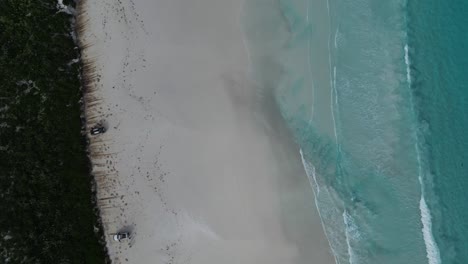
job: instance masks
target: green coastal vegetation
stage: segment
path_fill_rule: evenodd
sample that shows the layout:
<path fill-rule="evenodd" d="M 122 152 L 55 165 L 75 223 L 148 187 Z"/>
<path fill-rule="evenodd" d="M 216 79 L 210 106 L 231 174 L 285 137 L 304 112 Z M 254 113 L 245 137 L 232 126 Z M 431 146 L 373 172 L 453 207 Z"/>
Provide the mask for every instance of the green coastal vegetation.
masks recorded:
<path fill-rule="evenodd" d="M 81 130 L 80 103 L 82 96 L 80 88 L 80 64 L 78 60 L 80 52 L 72 37 L 72 15 L 66 12 L 58 12 L 57 0 L 0 0 L 0 263 L 108 263 L 97 212 L 93 204 L 92 179 L 89 173 L 89 163 L 86 153 L 86 139 Z M 73 6 L 72 2 L 64 0 L 63 4 Z"/>

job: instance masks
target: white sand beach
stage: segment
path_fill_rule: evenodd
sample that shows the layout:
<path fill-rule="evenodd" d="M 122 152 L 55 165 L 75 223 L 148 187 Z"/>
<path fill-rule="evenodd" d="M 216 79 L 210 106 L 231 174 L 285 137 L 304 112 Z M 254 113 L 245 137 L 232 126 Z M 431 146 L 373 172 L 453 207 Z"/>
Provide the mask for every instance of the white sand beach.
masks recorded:
<path fill-rule="evenodd" d="M 84 28 L 79 37 L 82 48 L 87 78 L 86 113 L 89 127 L 100 120 L 105 120 L 109 130 L 104 134 L 90 138 L 90 153 L 97 184 L 97 196 L 103 222 L 109 254 L 114 263 L 255 264 L 293 263 L 322 264 L 335 263 L 315 207 L 314 196 L 301 163 L 298 151 L 277 113 L 260 103 L 253 84 L 249 80 L 248 57 L 239 20 L 244 0 L 81 0 L 79 22 Z M 130 242 L 113 242 L 111 235 L 120 230 L 131 230 Z"/>

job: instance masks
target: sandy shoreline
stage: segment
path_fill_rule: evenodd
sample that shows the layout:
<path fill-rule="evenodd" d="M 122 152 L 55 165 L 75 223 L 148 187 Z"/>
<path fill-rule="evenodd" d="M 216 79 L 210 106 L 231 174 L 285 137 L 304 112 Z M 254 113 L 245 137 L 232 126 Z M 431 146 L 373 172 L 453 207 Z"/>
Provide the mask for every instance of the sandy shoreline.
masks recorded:
<path fill-rule="evenodd" d="M 267 107 L 257 99 L 254 88 L 248 77 L 248 60 L 239 20 L 243 0 L 147 0 L 133 1 L 90 0 L 81 2 L 79 21 L 83 28 L 79 28 L 86 78 L 86 113 L 88 126 L 105 119 L 109 129 L 107 133 L 90 139 L 90 153 L 97 184 L 97 193 L 110 257 L 116 263 L 334 263 L 315 207 L 313 195 L 302 166 L 298 152 L 273 107 Z M 133 236 L 129 243 L 112 242 L 110 234 L 123 228 L 131 230 Z"/>

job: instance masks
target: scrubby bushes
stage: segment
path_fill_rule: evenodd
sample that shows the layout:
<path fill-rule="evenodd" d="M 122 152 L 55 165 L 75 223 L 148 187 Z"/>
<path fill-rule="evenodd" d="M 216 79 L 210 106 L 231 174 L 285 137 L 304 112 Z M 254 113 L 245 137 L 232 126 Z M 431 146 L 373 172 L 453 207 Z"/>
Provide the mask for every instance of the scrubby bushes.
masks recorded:
<path fill-rule="evenodd" d="M 0 263 L 105 263 L 106 258 L 103 245 L 99 243 L 100 231 L 96 231 L 97 220 L 92 203 L 91 183 L 85 151 L 85 141 L 81 133 L 80 113 L 79 64 L 72 61 L 80 56 L 71 36 L 71 16 L 63 12 L 58 13 L 56 0 L 0 0 Z"/>

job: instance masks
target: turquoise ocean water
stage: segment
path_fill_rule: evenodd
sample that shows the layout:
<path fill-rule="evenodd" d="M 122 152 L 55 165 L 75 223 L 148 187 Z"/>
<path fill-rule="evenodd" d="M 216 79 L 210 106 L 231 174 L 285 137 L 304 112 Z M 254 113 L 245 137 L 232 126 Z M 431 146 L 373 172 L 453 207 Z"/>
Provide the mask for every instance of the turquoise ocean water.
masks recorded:
<path fill-rule="evenodd" d="M 397 0 L 391 1 L 369 0 L 250 0 L 245 3 L 243 21 L 251 65 L 250 70 L 261 95 L 270 94 L 274 97 L 281 114 L 298 143 L 305 168 L 316 195 L 316 200 L 328 239 L 337 263 L 408 264 L 468 263 L 468 225 L 464 222 L 468 215 L 468 195 L 465 191 L 468 181 L 464 167 L 467 145 L 463 137 L 468 121 L 468 75 L 463 71 L 468 62 L 465 49 L 468 45 L 468 34 L 464 28 L 468 23 L 468 2 L 460 0 L 454 2 L 433 0 L 425 1 Z"/>
<path fill-rule="evenodd" d="M 420 1 L 410 1 L 408 5 L 409 13 L 409 38 L 410 54 L 414 75 L 413 91 L 417 100 L 419 123 L 424 126 L 424 143 L 427 161 L 426 165 L 429 176 L 425 179 L 428 190 L 428 202 L 431 209 L 433 221 L 433 233 L 439 249 L 442 263 L 468 263 L 468 182 L 467 164 L 468 156 L 468 143 L 466 139 L 466 133 L 468 125 L 468 75 L 466 71 L 468 67 L 468 57 L 466 49 L 468 45 L 468 2 L 463 0 L 447 1 L 431 1 L 426 2 Z"/>

